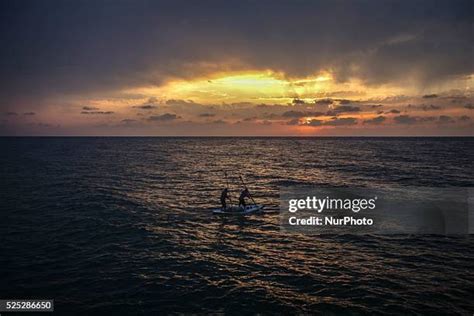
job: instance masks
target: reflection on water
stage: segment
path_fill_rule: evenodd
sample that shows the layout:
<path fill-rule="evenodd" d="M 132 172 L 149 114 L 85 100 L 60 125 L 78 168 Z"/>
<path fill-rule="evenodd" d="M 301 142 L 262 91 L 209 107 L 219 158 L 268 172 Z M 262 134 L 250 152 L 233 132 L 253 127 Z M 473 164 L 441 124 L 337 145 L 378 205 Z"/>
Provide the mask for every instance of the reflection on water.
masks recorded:
<path fill-rule="evenodd" d="M 279 186 L 301 183 L 334 186 L 384 187 L 396 185 L 437 186 L 474 186 L 474 138 L 442 139 L 391 139 L 193 138 L 2 138 L 0 159 L 2 174 L 0 226 L 0 292 L 4 298 L 44 297 L 56 299 L 56 311 L 66 313 L 91 311 L 129 313 L 176 312 L 306 312 L 337 313 L 350 311 L 354 313 L 472 313 L 474 306 L 470 298 L 474 280 L 472 237 L 410 236 L 310 236 L 280 232 L 278 210 Z M 226 183 L 224 171 L 228 173 L 234 200 L 240 188 L 238 175 L 242 173 L 257 201 L 267 205 L 268 213 L 246 217 L 224 218 L 213 216 L 210 209 L 219 205 L 219 192 Z"/>

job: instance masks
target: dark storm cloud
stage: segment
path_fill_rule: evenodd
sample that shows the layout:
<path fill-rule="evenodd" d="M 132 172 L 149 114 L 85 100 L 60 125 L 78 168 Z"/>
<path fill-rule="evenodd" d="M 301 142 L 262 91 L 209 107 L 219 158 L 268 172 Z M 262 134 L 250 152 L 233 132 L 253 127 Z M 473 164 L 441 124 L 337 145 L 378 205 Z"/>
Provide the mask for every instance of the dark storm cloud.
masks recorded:
<path fill-rule="evenodd" d="M 472 0 L 438 1 L 271 1 L 198 1 L 88 1 L 4 1 L 0 3 L 1 20 L 0 83 L 2 87 L 0 101 L 19 99 L 27 90 L 29 97 L 45 98 L 52 94 L 98 92 L 133 86 L 158 85 L 171 78 L 187 78 L 217 71 L 239 69 L 268 69 L 281 72 L 290 77 L 310 75 L 324 69 L 333 69 L 337 82 L 356 77 L 369 84 L 380 84 L 390 82 L 404 82 L 408 74 L 423 85 L 473 73 L 472 52 Z"/>
<path fill-rule="evenodd" d="M 365 124 L 380 124 L 382 123 L 387 119 L 383 116 L 378 116 L 376 117 L 371 119 L 365 120 L 362 122 Z"/>
<path fill-rule="evenodd" d="M 37 113 L 33 112 L 24 112 L 23 115 L 26 116 L 33 116 Z"/>
<path fill-rule="evenodd" d="M 468 121 L 472 119 L 468 116 L 464 115 L 460 117 L 457 119 L 460 121 Z"/>
<path fill-rule="evenodd" d="M 7 116 L 16 116 L 19 114 L 15 112 L 5 112 L 4 115 Z"/>
<path fill-rule="evenodd" d="M 473 110 L 474 109 L 474 105 L 470 104 L 468 104 L 463 107 L 470 110 Z"/>
<path fill-rule="evenodd" d="M 100 109 L 96 107 L 87 106 L 84 106 L 81 108 L 85 111 L 95 111 Z"/>
<path fill-rule="evenodd" d="M 164 113 L 166 114 L 150 116 L 148 119 L 150 121 L 171 121 L 175 120 L 179 118 L 176 114 Z"/>
<path fill-rule="evenodd" d="M 426 94 L 428 95 L 423 95 L 423 98 L 428 99 L 432 98 L 436 98 L 439 96 L 436 94 Z"/>
<path fill-rule="evenodd" d="M 401 113 L 399 110 L 395 109 L 390 109 L 392 110 L 385 112 L 388 114 L 397 114 Z"/>

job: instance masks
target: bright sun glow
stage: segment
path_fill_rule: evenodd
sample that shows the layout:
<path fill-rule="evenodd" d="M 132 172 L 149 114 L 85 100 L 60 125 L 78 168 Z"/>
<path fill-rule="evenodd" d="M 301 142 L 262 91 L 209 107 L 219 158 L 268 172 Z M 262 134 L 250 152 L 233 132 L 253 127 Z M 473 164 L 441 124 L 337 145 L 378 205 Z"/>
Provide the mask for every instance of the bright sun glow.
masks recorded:
<path fill-rule="evenodd" d="M 274 77 L 270 74 L 262 73 L 252 73 L 248 74 L 242 74 L 185 82 L 172 82 L 166 87 L 170 94 L 185 95 L 189 98 L 207 101 L 238 102 L 247 100 L 285 98 L 288 90 L 288 82 Z"/>
<path fill-rule="evenodd" d="M 245 102 L 286 104 L 294 98 L 304 98 L 307 94 L 322 91 L 327 88 L 332 78 L 326 74 L 303 79 L 293 80 L 287 79 L 280 75 L 268 71 L 266 72 L 247 72 L 223 74 L 218 74 L 204 78 L 200 78 L 193 80 L 181 80 L 171 81 L 161 87 L 144 87 L 126 91 L 130 93 L 139 93 L 165 99 L 167 98 L 192 100 L 196 102 L 209 103 L 220 103 Z"/>
<path fill-rule="evenodd" d="M 370 97 L 385 96 L 397 93 L 384 87 L 373 87 L 369 89 L 359 82 L 352 82 L 340 83 L 336 82 L 331 74 L 326 72 L 303 78 L 295 78 L 289 79 L 280 74 L 269 71 L 251 71 L 247 72 L 219 73 L 203 78 L 198 78 L 190 80 L 177 80 L 171 81 L 160 87 L 153 86 L 136 88 L 125 92 L 132 93 L 137 93 L 162 99 L 177 99 L 192 100 L 197 103 L 210 104 L 245 102 L 275 104 L 286 104 L 297 98 L 311 102 L 315 99 L 327 96 L 339 97 L 332 92 L 339 91 L 348 91 L 356 93 L 356 98 L 362 95 L 366 98 Z M 352 97 L 345 94 L 343 97 Z"/>

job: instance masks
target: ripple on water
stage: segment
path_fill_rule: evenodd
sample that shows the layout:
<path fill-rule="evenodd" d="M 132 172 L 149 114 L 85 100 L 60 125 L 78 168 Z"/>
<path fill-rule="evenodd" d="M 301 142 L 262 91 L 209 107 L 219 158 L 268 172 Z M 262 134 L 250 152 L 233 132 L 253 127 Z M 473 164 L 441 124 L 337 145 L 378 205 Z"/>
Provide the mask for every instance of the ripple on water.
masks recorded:
<path fill-rule="evenodd" d="M 0 251 L 9 255 L 0 257 L 0 291 L 7 297 L 51 297 L 56 299 L 56 310 L 65 314 L 94 312 L 131 313 L 201 312 L 290 313 L 318 312 L 328 314 L 402 313 L 472 313 L 474 306 L 470 298 L 474 281 L 473 237 L 409 236 L 309 236 L 280 232 L 278 213 L 273 211 L 244 218 L 214 218 L 208 209 L 217 206 L 220 189 L 230 183 L 234 200 L 241 186 L 238 171 L 244 176 L 256 198 L 275 210 L 279 204 L 279 186 L 299 184 L 382 187 L 394 185 L 473 186 L 474 172 L 470 165 L 474 157 L 472 139 L 326 139 L 244 138 L 240 139 L 206 138 L 1 138 L 2 148 L 8 149 L 0 155 L 2 170 L 0 228 L 1 236 Z"/>

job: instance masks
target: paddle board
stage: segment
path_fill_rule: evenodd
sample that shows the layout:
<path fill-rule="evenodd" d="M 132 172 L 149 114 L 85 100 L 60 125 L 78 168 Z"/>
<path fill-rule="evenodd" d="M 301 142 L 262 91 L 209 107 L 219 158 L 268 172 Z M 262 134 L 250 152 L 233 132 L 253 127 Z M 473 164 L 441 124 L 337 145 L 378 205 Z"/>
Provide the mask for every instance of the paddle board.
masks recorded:
<path fill-rule="evenodd" d="M 243 215 L 255 213 L 263 209 L 263 205 L 247 205 L 245 208 L 236 206 L 229 207 L 224 210 L 221 208 L 212 210 L 214 214 L 220 214 L 239 215 Z"/>

